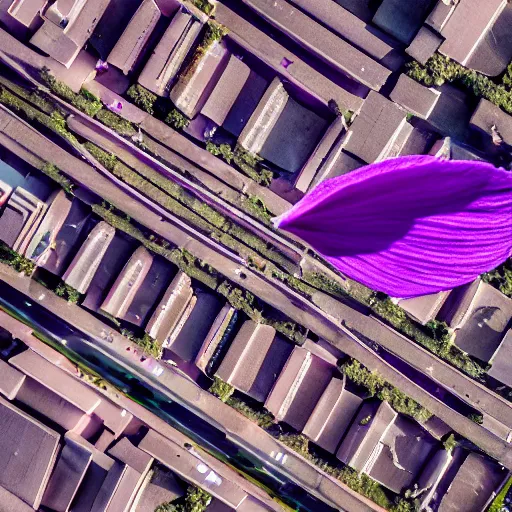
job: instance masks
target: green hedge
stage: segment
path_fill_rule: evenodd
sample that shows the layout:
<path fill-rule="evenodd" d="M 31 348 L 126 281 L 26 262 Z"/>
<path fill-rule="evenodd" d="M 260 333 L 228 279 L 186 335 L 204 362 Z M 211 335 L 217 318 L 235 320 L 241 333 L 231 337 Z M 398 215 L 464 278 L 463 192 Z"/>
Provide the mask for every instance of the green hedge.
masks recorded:
<path fill-rule="evenodd" d="M 498 84 L 488 77 L 474 70 L 469 69 L 461 65 L 447 57 L 437 53 L 427 61 L 425 67 L 416 62 L 413 62 L 407 65 L 407 74 L 412 78 L 428 86 L 439 86 L 447 82 L 451 82 L 463 87 L 478 98 L 485 98 L 508 113 L 512 115 L 512 92 L 510 89 L 512 82 L 512 64 L 508 68 L 502 83 Z"/>
<path fill-rule="evenodd" d="M 451 340 L 451 335 L 445 323 L 433 321 L 429 322 L 426 326 L 422 326 L 410 319 L 404 310 L 394 303 L 389 298 L 379 299 L 376 295 L 370 303 L 370 305 L 375 314 L 390 324 L 400 332 L 418 343 L 436 355 L 445 360 L 468 375 L 480 381 L 485 374 L 485 369 L 475 361 L 467 354 L 454 345 Z"/>
<path fill-rule="evenodd" d="M 408 415 L 416 419 L 419 423 L 423 423 L 432 417 L 432 413 L 401 391 L 384 380 L 380 375 L 367 369 L 356 360 L 352 360 L 341 367 L 342 372 L 345 374 L 347 378 L 356 384 L 366 388 L 370 396 L 375 396 L 381 400 L 388 402 L 390 406 L 398 412 Z"/>

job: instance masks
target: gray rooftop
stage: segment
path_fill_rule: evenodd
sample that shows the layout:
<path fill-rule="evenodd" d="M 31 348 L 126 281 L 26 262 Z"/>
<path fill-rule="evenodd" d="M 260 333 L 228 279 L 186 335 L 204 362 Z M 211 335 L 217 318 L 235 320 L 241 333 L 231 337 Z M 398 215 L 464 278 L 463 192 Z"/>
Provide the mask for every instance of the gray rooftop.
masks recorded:
<path fill-rule="evenodd" d="M 294 347 L 293 351 L 287 361 L 265 403 L 265 407 L 274 415 L 277 421 L 283 421 L 297 430 L 302 431 L 330 381 L 335 367 L 319 357 L 300 347 Z"/>
<path fill-rule="evenodd" d="M 481 282 L 480 283 L 473 302 L 462 322 L 460 329 L 456 332 L 455 344 L 464 351 L 483 361 L 489 361 L 503 338 L 512 318 L 512 300 L 487 283 Z"/>
<path fill-rule="evenodd" d="M 389 147 L 397 137 L 406 121 L 406 112 L 402 110 L 392 102 L 383 96 L 371 90 L 361 111 L 352 124 L 346 137 L 345 150 L 367 163 L 372 163 L 381 159 Z"/>
<path fill-rule="evenodd" d="M 0 397 L 0 430 L 2 434 L 0 438 L 0 486 L 4 488 L 36 509 L 39 507 L 45 489 L 56 457 L 60 438 L 59 434 L 26 414 Z"/>
<path fill-rule="evenodd" d="M 455 10 L 440 33 L 445 39 L 440 48 L 440 52 L 466 66 L 481 39 L 487 32 L 496 18 L 507 5 L 507 0 L 487 0 L 485 3 L 478 0 L 466 0 L 457 4 Z"/>
<path fill-rule="evenodd" d="M 257 324 L 252 321 L 248 320 L 242 326 L 237 334 L 216 373 L 221 379 L 260 402 L 264 402 L 271 390 L 281 370 L 285 364 L 293 348 L 292 344 L 277 335 L 275 329 L 267 325 Z"/>
<path fill-rule="evenodd" d="M 443 497 L 438 509 L 441 512 L 481 512 L 488 500 L 506 475 L 505 471 L 487 457 L 476 453 L 470 453 L 456 475 L 447 492 Z"/>

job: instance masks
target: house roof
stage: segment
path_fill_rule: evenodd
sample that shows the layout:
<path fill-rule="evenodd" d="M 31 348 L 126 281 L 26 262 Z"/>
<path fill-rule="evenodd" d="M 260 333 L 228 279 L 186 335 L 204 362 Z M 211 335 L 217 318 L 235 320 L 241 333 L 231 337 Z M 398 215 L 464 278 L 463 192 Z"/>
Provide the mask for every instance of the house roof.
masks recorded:
<path fill-rule="evenodd" d="M 40 12 L 47 2 L 47 0 L 15 0 L 8 9 L 9 14 L 26 27 L 31 27 L 36 19 L 38 18 Z"/>
<path fill-rule="evenodd" d="M 492 26 L 497 17 L 507 5 L 507 0 L 487 0 L 485 3 L 478 0 L 467 0 L 458 3 L 453 13 L 441 31 L 441 35 L 446 39 L 440 47 L 439 51 L 444 54 L 462 64 L 466 65 L 480 42 L 487 32 Z"/>
<path fill-rule="evenodd" d="M 69 68 L 80 52 L 81 48 L 77 43 L 67 36 L 65 32 L 60 26 L 49 20 L 45 20 L 43 25 L 34 34 L 29 42 L 38 48 L 64 66 Z"/>
<path fill-rule="evenodd" d="M 182 485 L 180 485 L 172 473 L 163 468 L 155 467 L 153 471 L 148 474 L 142 491 L 134 507 L 134 512 L 154 512 L 156 508 L 164 503 L 171 502 L 184 495 L 185 491 Z"/>
<path fill-rule="evenodd" d="M 344 127 L 341 118 L 337 116 L 333 122 L 329 126 L 322 137 L 320 141 L 298 174 L 295 181 L 294 187 L 302 192 L 306 192 L 322 167 L 322 165 L 330 154 L 336 152 L 336 143 L 343 133 Z"/>
<path fill-rule="evenodd" d="M 191 285 L 191 278 L 181 271 L 178 271 L 171 282 L 159 304 L 156 307 L 146 327 L 146 331 L 152 337 L 162 343 L 166 340 L 176 326 L 192 297 L 193 293 Z"/>
<path fill-rule="evenodd" d="M 437 293 L 410 299 L 404 299 L 399 301 L 399 306 L 403 309 L 416 321 L 424 325 L 435 318 L 446 300 L 448 298 L 449 292 L 441 292 Z"/>
<path fill-rule="evenodd" d="M 489 498 L 506 476 L 506 472 L 487 457 L 476 453 L 470 453 L 460 468 L 446 493 L 443 497 L 438 508 L 439 512 L 479 512 L 483 509 Z"/>
<path fill-rule="evenodd" d="M 20 372 L 5 362 L 0 359 L 0 393 L 5 396 L 9 400 L 13 400 L 21 387 L 26 377 L 22 372 Z"/>
<path fill-rule="evenodd" d="M 288 101 L 289 97 L 280 79 L 277 76 L 268 87 L 241 133 L 238 139 L 238 143 L 249 152 L 259 154 L 276 123 L 280 115 L 283 111 Z"/>
<path fill-rule="evenodd" d="M 451 291 L 449 296 L 439 313 L 438 317 L 441 321 L 445 321 L 451 328 L 455 329 L 460 328 L 463 324 L 474 304 L 477 292 L 480 286 L 480 279 L 477 279 L 471 283 L 458 287 Z"/>
<path fill-rule="evenodd" d="M 101 221 L 91 230 L 86 240 L 82 245 L 73 259 L 63 276 L 63 280 L 81 293 L 86 292 L 115 234 L 115 229 L 104 221 Z"/>
<path fill-rule="evenodd" d="M 344 389 L 345 381 L 337 378 L 332 378 L 328 386 L 315 407 L 304 428 L 303 433 L 310 438 L 313 442 L 331 453 L 335 453 L 339 443 L 345 433 L 362 402 L 362 399 L 356 395 Z"/>
<path fill-rule="evenodd" d="M 383 96 L 371 90 L 364 103 L 360 113 L 352 124 L 347 134 L 344 150 L 368 163 L 372 163 L 379 160 L 385 153 L 388 146 L 395 140 L 406 121 L 406 112 L 402 110 L 392 102 Z"/>
<path fill-rule="evenodd" d="M 381 446 L 378 450 L 378 455 L 374 454 L 371 466 L 365 470 L 368 475 L 396 493 L 401 493 L 404 489 L 409 488 L 418 476 L 423 466 L 429 458 L 433 448 L 437 442 L 414 421 L 410 420 L 403 416 L 398 416 L 395 421 L 389 428 L 380 442 Z"/>
<path fill-rule="evenodd" d="M 71 440 L 75 443 L 80 445 L 92 453 L 92 458 L 73 502 L 73 512 L 91 512 L 93 504 L 105 480 L 109 470 L 113 467 L 115 461 L 97 449 L 90 443 L 78 435 L 72 432 L 68 432 L 65 436 L 66 440 Z"/>
<path fill-rule="evenodd" d="M 379 90 L 392 72 L 386 68 L 319 23 L 314 19 L 284 0 L 243 0 L 243 2 L 252 8 L 260 15 L 318 57 L 339 72 L 347 74 L 366 86 L 375 90 Z M 338 16 L 333 12 L 332 17 Z"/>
<path fill-rule="evenodd" d="M 152 265 L 153 261 L 153 256 L 145 247 L 139 246 L 132 255 L 117 278 L 115 282 L 109 291 L 107 296 L 101 305 L 101 309 L 113 316 L 119 318 L 124 318 L 136 294 L 140 288 Z"/>
<path fill-rule="evenodd" d="M 29 349 L 13 357 L 9 360 L 10 364 L 60 396 L 84 412 L 89 414 L 93 412 L 100 403 L 101 399 L 96 393 L 78 380 L 74 378 L 66 372 L 55 366 L 37 354 L 33 350 Z"/>
<path fill-rule="evenodd" d="M 143 0 L 140 6 L 135 13 L 118 41 L 108 56 L 107 61 L 122 70 L 124 74 L 128 74 L 133 68 L 137 60 L 158 22 L 161 16 L 160 10 L 154 0 Z"/>
<path fill-rule="evenodd" d="M 170 261 L 155 255 L 149 271 L 145 277 L 139 289 L 136 293 L 125 314 L 123 319 L 135 325 L 140 326 L 145 325 L 149 315 L 158 300 L 162 295 L 169 284 L 176 270 L 169 262 Z"/>
<path fill-rule="evenodd" d="M 211 327 L 197 355 L 195 363 L 198 368 L 204 372 L 209 374 L 210 369 L 210 362 L 220 343 L 224 338 L 228 327 L 233 320 L 236 311 L 230 304 L 226 303 L 222 308 Z"/>
<path fill-rule="evenodd" d="M 231 344 L 218 369 L 216 375 L 226 382 L 260 402 L 264 402 L 293 348 L 292 344 L 276 334 L 275 329 L 270 326 L 256 323 L 248 319 L 242 326 Z"/>
<path fill-rule="evenodd" d="M 435 107 L 440 95 L 439 91 L 426 87 L 404 74 L 402 74 L 390 95 L 390 99 L 401 106 L 406 110 L 414 114 L 423 119 L 427 119 Z"/>
<path fill-rule="evenodd" d="M 197 39 L 202 28 L 202 24 L 191 16 L 191 14 L 180 9 L 175 14 L 164 34 L 157 45 L 137 80 L 140 84 L 156 94 L 163 96 L 168 96 L 174 81 L 187 55 Z"/>
<path fill-rule="evenodd" d="M 440 35 L 424 24 L 416 35 L 406 50 L 406 53 L 419 62 L 424 65 L 434 54 L 439 48 L 443 40 Z M 445 5 L 441 0 L 440 2 L 443 6 Z"/>
<path fill-rule="evenodd" d="M 128 465 L 140 473 L 145 474 L 149 469 L 153 461 L 153 458 L 145 452 L 139 449 L 125 437 L 124 437 L 116 443 L 113 447 L 108 450 L 108 455 L 118 460 L 119 461 Z"/>
<path fill-rule="evenodd" d="M 238 509 L 239 505 L 247 498 L 247 493 L 231 481 L 220 476 L 202 459 L 196 456 L 192 448 L 190 451 L 170 441 L 154 431 L 150 430 L 139 444 L 139 448 L 147 452 L 186 481 L 202 488 L 224 503 Z"/>
<path fill-rule="evenodd" d="M 38 508 L 55 461 L 59 443 L 59 434 L 23 412 L 0 397 L 0 430 L 2 434 L 0 438 L 0 486 L 24 501 L 36 509 Z"/>
<path fill-rule="evenodd" d="M 115 462 L 108 472 L 96 496 L 91 510 L 109 512 L 124 512 L 131 504 L 143 480 L 142 475 L 132 468 L 127 465 L 117 462 Z"/>
<path fill-rule="evenodd" d="M 250 75 L 250 68 L 241 60 L 234 55 L 230 55 L 228 63 L 225 69 L 216 85 L 201 111 L 203 115 L 207 116 L 219 126 L 223 124 L 245 85 Z"/>
<path fill-rule="evenodd" d="M 175 333 L 167 346 L 170 350 L 183 360 L 187 362 L 194 361 L 210 329 L 223 305 L 221 299 L 216 295 L 207 291 L 198 289 L 196 292 L 196 301 L 190 314 L 179 331 L 176 329 Z"/>
<path fill-rule="evenodd" d="M 248 78 L 243 88 L 240 92 L 233 104 L 224 121 L 223 126 L 226 130 L 238 138 L 242 132 L 269 86 L 269 82 L 253 70 L 251 70 Z"/>
<path fill-rule="evenodd" d="M 36 411 L 44 417 L 66 430 L 75 429 L 84 420 L 84 412 L 57 394 L 38 382 L 28 377 L 26 378 L 16 396 L 18 401 Z"/>
<path fill-rule="evenodd" d="M 45 255 L 41 257 L 43 251 L 49 247 L 62 227 L 68 215 L 71 208 L 71 201 L 67 198 L 65 190 L 60 190 L 51 203 L 42 221 L 39 225 L 26 250 L 25 256 L 43 265 L 47 260 L 51 252 L 49 249 Z"/>
<path fill-rule="evenodd" d="M 223 43 L 216 42 L 208 48 L 208 50 L 197 59 L 192 60 L 192 62 L 180 76 L 177 82 L 170 91 L 170 98 L 179 110 L 189 118 L 193 118 L 200 112 L 223 72 L 229 59 L 229 53 Z"/>
<path fill-rule="evenodd" d="M 82 302 L 82 306 L 94 311 L 98 311 L 103 301 L 131 255 L 135 250 L 137 246 L 133 239 L 129 239 L 122 234 L 116 233 L 108 246 L 103 258 L 89 285 L 85 298 Z"/>
<path fill-rule="evenodd" d="M 347 435 L 343 440 L 337 453 L 337 458 L 357 471 L 364 471 L 371 457 L 388 430 L 393 424 L 397 417 L 397 413 L 391 408 L 387 402 L 365 402 L 353 422 Z"/>
<path fill-rule="evenodd" d="M 447 2 L 444 0 L 437 0 L 435 5 L 424 23 L 437 32 L 440 33 L 451 16 L 455 10 L 457 2 L 453 1 Z"/>
<path fill-rule="evenodd" d="M 308 0 L 291 0 L 291 3 L 306 11 L 311 16 L 330 28 L 330 29 L 377 61 L 390 69 L 396 70 L 403 61 L 397 46 L 399 43 L 386 34 L 374 27 L 369 26 L 367 22 L 349 11 L 341 1 L 334 3 L 330 0 L 316 0 L 312 2 Z"/>
<path fill-rule="evenodd" d="M 331 380 L 335 367 L 304 349 L 295 346 L 265 403 L 265 407 L 274 415 L 277 421 L 283 421 L 300 431 L 304 428 L 314 409 Z"/>
<path fill-rule="evenodd" d="M 512 387 L 512 330 L 508 330 L 494 354 L 489 362 L 492 364 L 491 368 L 487 371 L 488 375 L 496 379 L 500 382 L 508 386 Z"/>
<path fill-rule="evenodd" d="M 493 147 L 492 138 L 492 126 L 495 126 L 505 144 L 512 145 L 512 117 L 506 113 L 497 106 L 487 100 L 482 98 L 479 103 L 470 120 L 470 126 L 474 132 L 482 142 L 485 148 Z"/>
<path fill-rule="evenodd" d="M 509 1 L 506 6 L 496 19 L 491 28 L 480 42 L 474 52 L 471 56 L 467 64 L 470 69 L 474 69 L 484 74 L 494 77 L 502 73 L 512 60 L 512 38 L 510 34 L 510 27 L 512 24 L 512 6 Z"/>
<path fill-rule="evenodd" d="M 464 351 L 483 361 L 489 361 L 501 342 L 512 318 L 512 300 L 487 283 L 480 282 L 472 307 L 468 311 L 460 328 L 456 333 L 455 344 Z"/>
<path fill-rule="evenodd" d="M 374 24 L 400 41 L 406 44 L 410 43 L 428 15 L 433 5 L 433 0 L 417 0 L 414 2 L 403 2 L 400 0 L 384 0 L 380 5 L 372 20 Z"/>
<path fill-rule="evenodd" d="M 7 512 L 33 512 L 34 509 L 16 496 L 0 485 L 0 503 L 3 509 Z"/>
<path fill-rule="evenodd" d="M 290 97 L 264 142 L 259 155 L 287 172 L 296 173 L 303 167 L 321 139 L 328 127 L 328 122 L 314 111 L 302 105 Z"/>
<path fill-rule="evenodd" d="M 61 451 L 54 470 L 51 476 L 42 501 L 44 506 L 56 511 L 68 511 L 73 500 L 82 482 L 93 457 L 91 450 L 79 443 L 68 437 Z"/>

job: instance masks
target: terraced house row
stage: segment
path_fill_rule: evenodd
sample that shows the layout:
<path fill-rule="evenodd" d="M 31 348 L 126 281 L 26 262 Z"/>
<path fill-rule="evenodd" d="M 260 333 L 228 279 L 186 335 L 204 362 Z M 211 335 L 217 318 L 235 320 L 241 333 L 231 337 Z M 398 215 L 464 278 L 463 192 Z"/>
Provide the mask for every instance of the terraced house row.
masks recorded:
<path fill-rule="evenodd" d="M 512 423 L 510 361 L 512 307 L 509 262 L 465 287 L 415 299 L 388 298 L 346 278 L 298 240 L 273 228 L 272 217 L 282 214 L 320 182 L 391 157 L 423 153 L 458 160 L 485 160 L 510 169 L 512 46 L 507 30 L 512 8 L 505 0 L 416 0 L 314 0 L 179 0 L 4 0 L 0 2 L 0 341 L 0 420 L 6 434 L 0 448 L 0 510 L 184 510 L 396 510 L 483 511 L 494 501 L 501 506 L 510 483 Z"/>

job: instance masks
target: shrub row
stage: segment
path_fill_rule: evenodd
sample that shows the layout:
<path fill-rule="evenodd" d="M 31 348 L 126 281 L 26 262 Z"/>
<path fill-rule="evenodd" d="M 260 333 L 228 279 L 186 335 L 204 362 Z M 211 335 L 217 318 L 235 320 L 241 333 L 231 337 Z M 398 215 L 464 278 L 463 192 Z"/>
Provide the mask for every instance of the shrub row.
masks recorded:
<path fill-rule="evenodd" d="M 375 314 L 390 324 L 401 333 L 412 339 L 436 355 L 448 362 L 468 375 L 480 381 L 485 373 L 485 369 L 472 359 L 469 355 L 462 351 L 452 343 L 452 337 L 445 323 L 433 321 L 429 322 L 426 326 L 422 326 L 411 320 L 402 308 L 395 304 L 388 298 L 380 299 L 375 295 L 370 304 Z"/>
<path fill-rule="evenodd" d="M 404 393 L 387 382 L 375 372 L 371 372 L 356 360 L 351 360 L 350 362 L 343 365 L 341 369 L 348 379 L 354 383 L 365 388 L 370 396 L 375 396 L 381 400 L 388 402 L 390 406 L 398 412 L 408 415 L 415 419 L 420 423 L 427 421 L 433 414 Z"/>
<path fill-rule="evenodd" d="M 225 216 L 178 185 L 146 166 L 140 166 L 136 172 L 122 162 L 113 155 L 106 152 L 91 142 L 86 142 L 84 146 L 99 162 L 115 175 L 159 204 L 219 242 L 235 251 L 247 260 L 251 258 L 255 261 L 259 261 L 258 254 L 290 272 L 294 271 L 295 265 L 279 251 L 248 230 L 234 223 Z"/>
<path fill-rule="evenodd" d="M 508 67 L 507 72 L 501 84 L 498 84 L 488 77 L 474 70 L 469 69 L 461 65 L 447 57 L 436 52 L 427 62 L 425 66 L 420 65 L 417 61 L 406 65 L 408 66 L 407 74 L 412 78 L 428 86 L 441 86 L 446 82 L 450 82 L 462 86 L 478 98 L 485 98 L 508 113 L 512 115 L 512 93 L 511 89 L 512 79 L 512 64 Z"/>
<path fill-rule="evenodd" d="M 172 502 L 164 503 L 158 506 L 155 510 L 155 512 L 205 512 L 212 500 L 212 496 L 207 492 L 200 488 L 190 484 L 187 490 L 186 495 L 177 499 Z"/>

